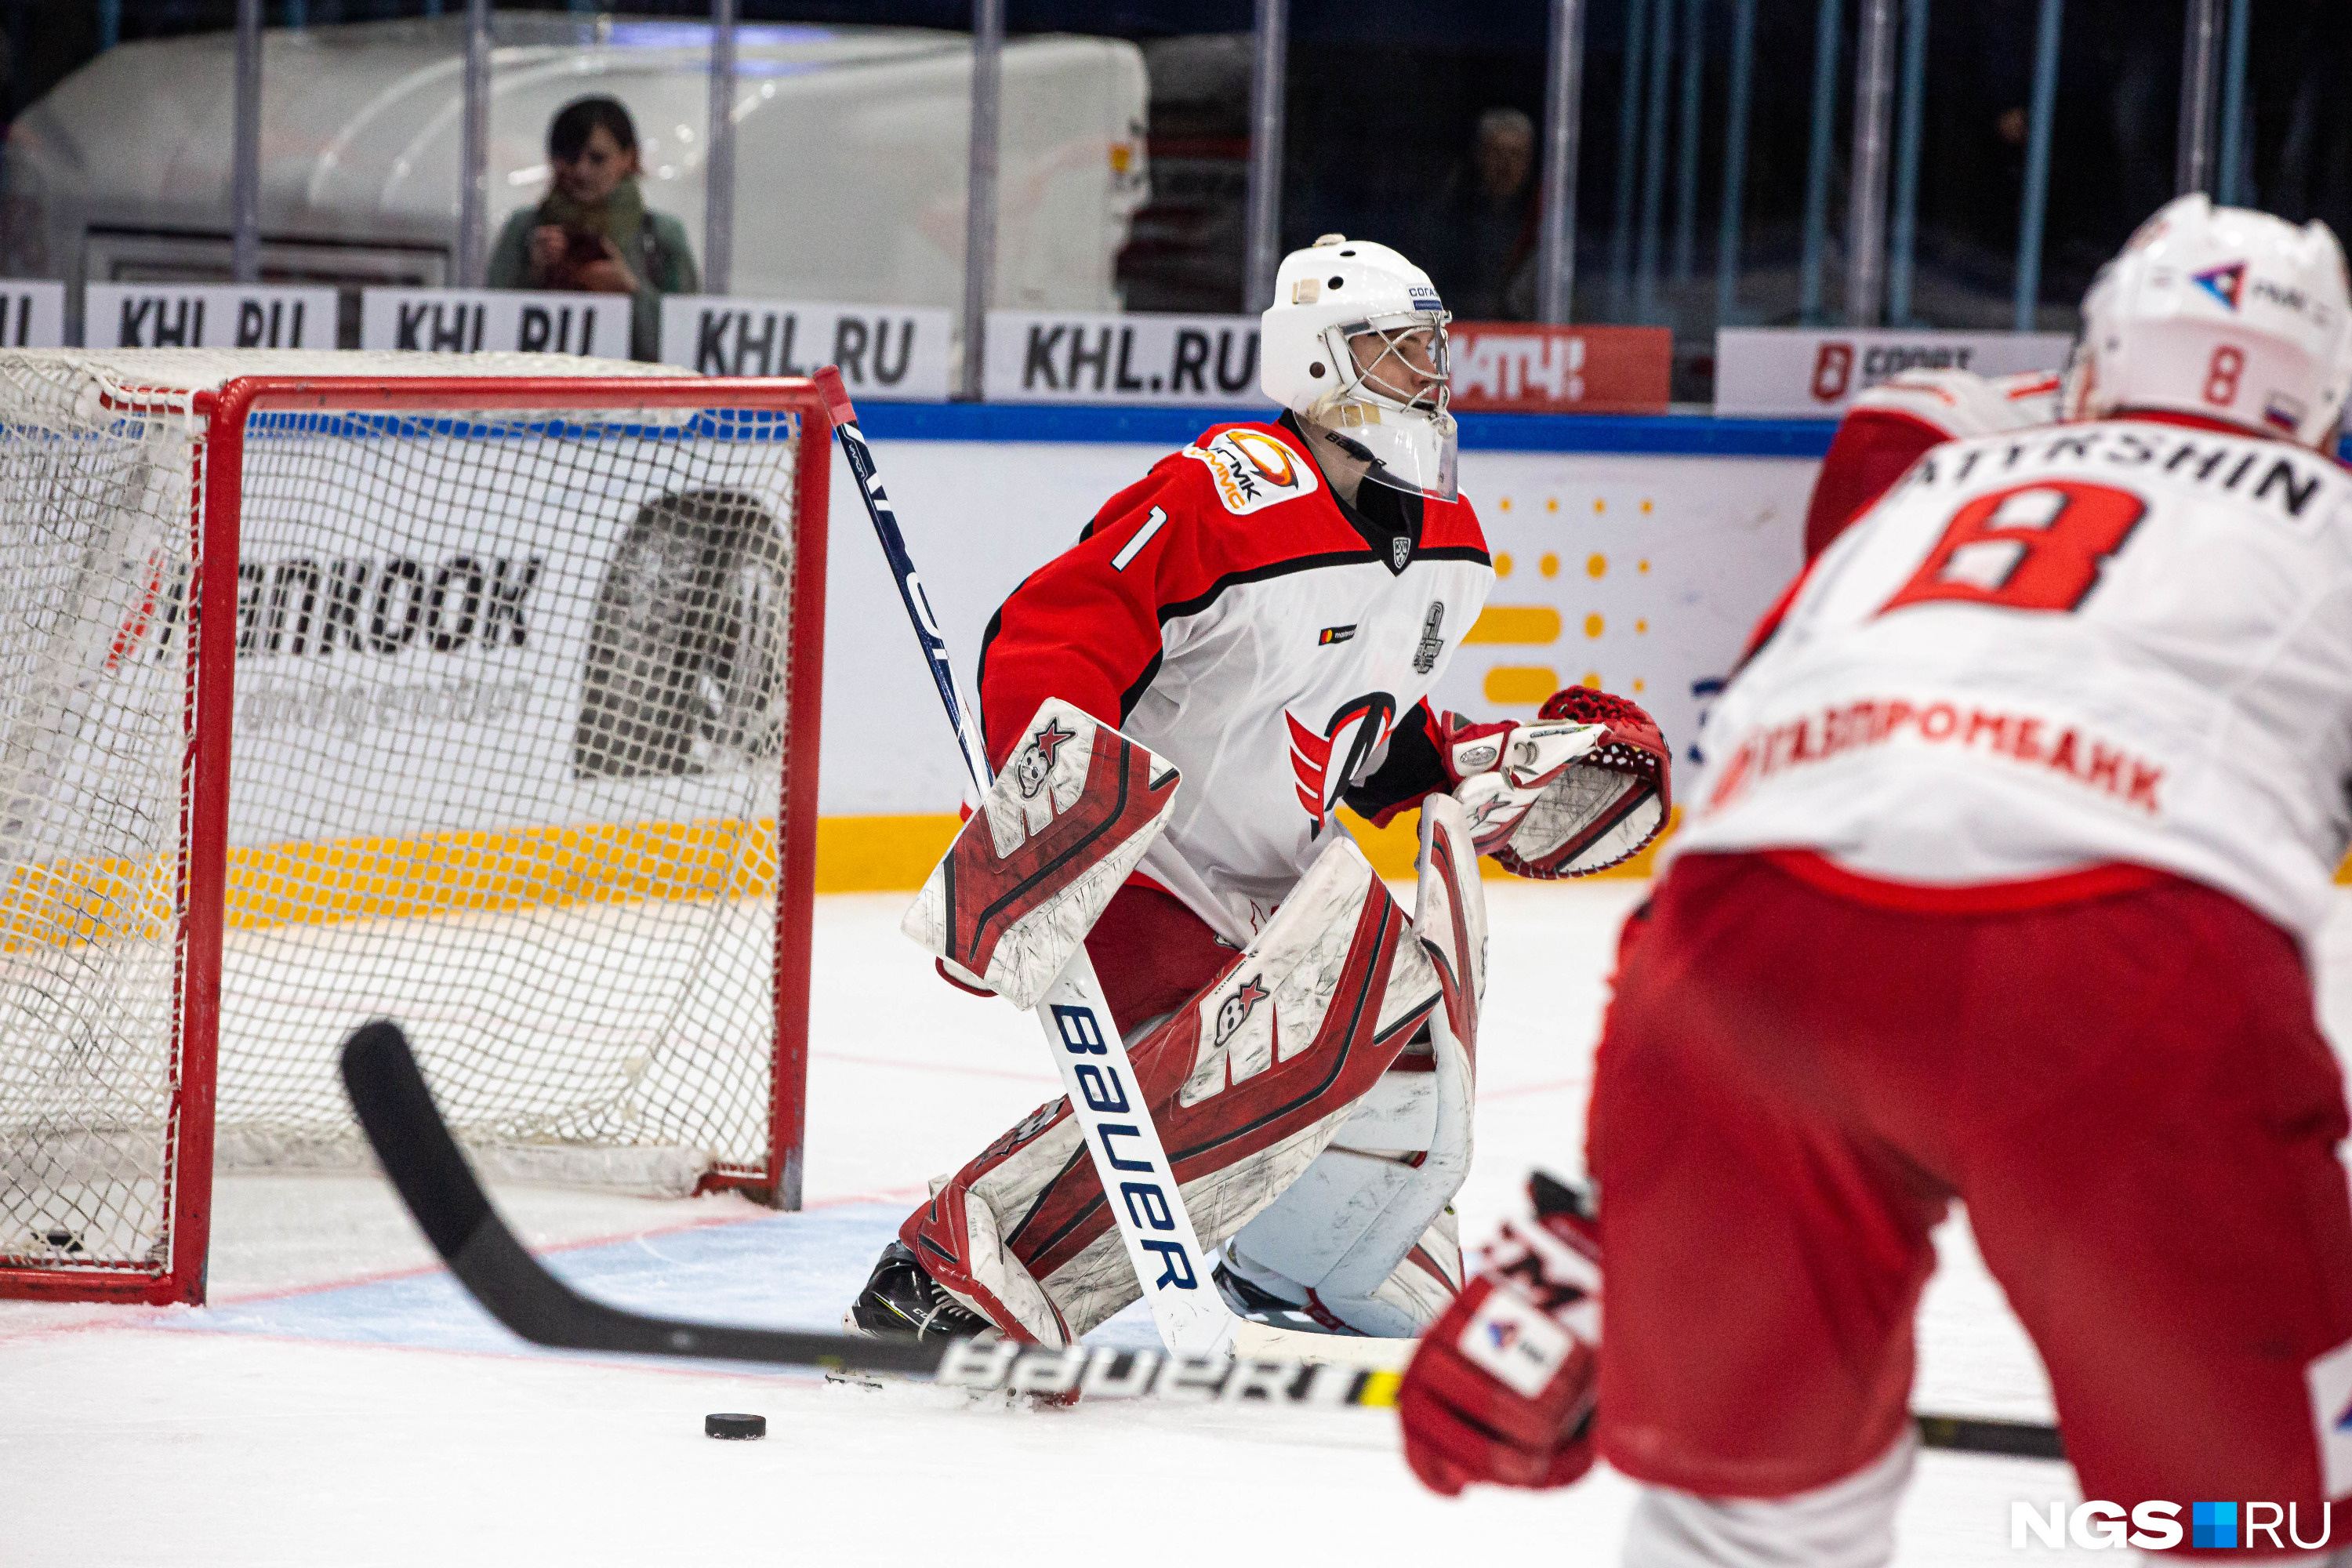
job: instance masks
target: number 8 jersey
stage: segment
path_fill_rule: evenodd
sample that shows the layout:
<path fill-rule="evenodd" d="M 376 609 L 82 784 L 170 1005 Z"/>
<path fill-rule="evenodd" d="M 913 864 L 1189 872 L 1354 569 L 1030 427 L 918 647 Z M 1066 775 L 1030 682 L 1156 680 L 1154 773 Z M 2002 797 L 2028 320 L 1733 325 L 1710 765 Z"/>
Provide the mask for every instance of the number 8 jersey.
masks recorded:
<path fill-rule="evenodd" d="M 1808 849 L 1862 877 L 1939 889 L 2022 885 L 1980 896 L 2031 901 L 2042 880 L 2124 864 L 2165 870 L 2223 889 L 2307 937 L 2324 918 L 2352 822 L 2352 477 L 2310 448 L 2155 416 L 2048 427 L 1937 447 L 1817 562 L 1707 719 L 1694 823 L 1682 837 L 1684 850 Z"/>

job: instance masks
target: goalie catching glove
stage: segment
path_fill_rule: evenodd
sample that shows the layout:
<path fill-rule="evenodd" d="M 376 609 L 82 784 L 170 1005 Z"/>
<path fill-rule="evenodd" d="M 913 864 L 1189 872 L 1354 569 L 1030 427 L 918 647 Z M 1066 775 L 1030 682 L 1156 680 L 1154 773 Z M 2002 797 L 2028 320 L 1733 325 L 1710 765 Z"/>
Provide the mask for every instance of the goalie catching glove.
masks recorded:
<path fill-rule="evenodd" d="M 1622 862 L 1649 843 L 1664 826 L 1670 804 L 1670 755 L 1655 722 L 1639 706 L 1613 695 L 1573 686 L 1547 700 L 1535 723 L 1471 723 L 1456 715 L 1446 714 L 1443 761 L 1468 816 L 1476 847 L 1516 875 L 1542 880 L 1585 875 Z"/>
<path fill-rule="evenodd" d="M 1591 1424 L 1597 1378 L 1601 1280 L 1599 1239 L 1588 1198 L 1574 1188 L 1538 1173 L 1528 1184 L 1534 1216 L 1510 1222 L 1487 1250 L 1486 1266 L 1426 1331 L 1402 1384 L 1399 1400 L 1406 1458 L 1424 1485 L 1451 1497 L 1475 1480 L 1534 1489 L 1563 1487 L 1580 1478 L 1593 1463 Z"/>

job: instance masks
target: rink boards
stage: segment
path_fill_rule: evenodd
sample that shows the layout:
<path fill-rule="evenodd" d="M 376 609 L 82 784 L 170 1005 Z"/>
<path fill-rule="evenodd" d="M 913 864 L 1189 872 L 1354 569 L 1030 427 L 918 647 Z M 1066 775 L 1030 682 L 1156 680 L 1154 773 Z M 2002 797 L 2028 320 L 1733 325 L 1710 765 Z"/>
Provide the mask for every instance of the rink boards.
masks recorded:
<path fill-rule="evenodd" d="M 1685 767 L 1704 709 L 1757 620 L 1801 565 L 1803 510 L 1830 426 L 1823 422 L 1473 415 L 1462 418 L 1461 489 L 1477 510 L 1498 574 L 1486 613 L 1449 660 L 1432 703 L 1479 717 L 1529 717 L 1554 689 L 1581 681 L 1628 696 L 1651 710 Z M 911 550 L 958 661 L 970 679 L 988 618 L 1024 577 L 1070 544 L 1103 502 L 1214 423 L 1265 417 L 1265 412 L 900 405 L 867 408 L 864 420 Z M 843 468 L 836 469 L 829 578 L 818 888 L 823 890 L 914 889 L 952 837 L 961 789 L 956 752 Z M 1410 875 L 1411 824 L 1381 836 L 1351 823 L 1383 874 Z"/>
<path fill-rule="evenodd" d="M 649 847 L 715 893 L 766 890 L 741 865 L 772 865 L 772 817 L 722 809 L 709 780 L 580 780 L 569 759 L 601 568 L 657 484 L 658 464 L 640 453 L 593 496 L 516 495 L 506 512 L 419 508 L 416 540 L 373 560 L 415 562 L 427 626 L 394 657 L 371 657 L 303 643 L 299 607 L 313 563 L 327 562 L 319 592 L 336 592 L 332 563 L 361 552 L 321 532 L 294 497 L 249 527 L 239 677 L 231 921 L 267 924 L 286 915 L 270 890 L 329 867 L 334 917 L 439 908 L 488 909 L 623 895 Z M 1753 625 L 1801 564 L 1803 509 L 1830 426 L 1823 422 L 1465 416 L 1461 487 L 1480 515 L 1498 574 L 1486 613 L 1455 649 L 1433 702 L 1480 717 L 1527 716 L 1557 687 L 1582 681 L 1632 697 L 1655 714 L 1680 763 L 1693 765 L 1700 720 Z M 1211 425 L 1263 412 L 879 404 L 863 411 L 884 473 L 955 656 L 970 680 L 988 617 L 1022 578 L 1067 545 L 1103 501 Z M 930 684 L 843 470 L 837 473 L 827 585 L 818 873 L 820 890 L 914 888 L 952 836 L 963 786 Z M 488 633 L 556 511 L 587 546 L 521 590 L 531 656 Z M 534 808 L 516 811 L 512 775 L 473 787 L 405 765 L 425 737 L 437 745 L 510 756 Z M 367 787 L 285 804 L 274 758 L 314 777 L 367 779 Z M 1410 836 L 1359 830 L 1377 865 L 1394 874 L 1410 861 Z M 469 597 L 481 603 L 473 637 L 457 638 Z M 766 491 L 782 516 L 789 468 Z M 737 854 L 743 835 L 768 841 L 765 853 Z"/>

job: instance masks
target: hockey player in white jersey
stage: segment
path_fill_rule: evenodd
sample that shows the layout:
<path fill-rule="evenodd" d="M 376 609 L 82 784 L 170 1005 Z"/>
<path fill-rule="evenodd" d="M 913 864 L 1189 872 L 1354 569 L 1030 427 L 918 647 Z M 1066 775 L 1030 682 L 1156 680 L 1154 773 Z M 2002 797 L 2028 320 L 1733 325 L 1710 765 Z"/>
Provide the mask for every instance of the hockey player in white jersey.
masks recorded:
<path fill-rule="evenodd" d="M 1454 1293 L 1460 1268 L 1448 1204 L 1465 1170 L 1484 926 L 1470 843 L 1434 852 L 1447 929 L 1407 928 L 1337 820 L 1343 802 L 1381 822 L 1434 795 L 1458 794 L 1457 834 L 1524 875 L 1549 878 L 1599 869 L 1637 850 L 1665 819 L 1666 754 L 1654 724 L 1633 704 L 1580 688 L 1556 694 L 1535 726 L 1441 718 L 1426 700 L 1486 600 L 1494 575 L 1473 508 L 1456 494 L 1442 303 L 1423 272 L 1389 247 L 1330 236 L 1285 259 L 1263 327 L 1262 386 L 1286 411 L 1277 423 L 1215 426 L 1105 504 L 1076 545 L 1025 580 L 992 621 L 981 659 L 980 706 L 992 761 L 1034 795 L 1087 720 L 1112 727 L 1182 773 L 1164 829 L 1086 940 L 1204 1246 L 1225 1245 L 1218 1282 L 1236 1308 L 1286 1326 L 1391 1335 L 1412 1333 Z M 1000 1332 L 1066 1343 L 1137 1296 L 1139 1288 L 1065 1100 L 1042 1106 L 938 1188 L 879 1261 L 851 1317 L 870 1332 Z M 1434 982 L 1387 1035 L 1373 1026 L 1403 964 L 1426 981 L 1421 939 L 1443 954 L 1444 1016 L 1415 1034 L 1440 993 Z M 1330 973 L 1298 994 L 1234 966 L 1253 942 L 1268 952 L 1317 950 Z M 935 930 L 959 928 L 988 856 L 978 856 L 932 895 Z M 1049 700 L 1075 705 L 1076 721 L 1050 717 Z"/>
<path fill-rule="evenodd" d="M 2352 375 L 2352 297 L 2335 236 L 2188 196 L 2141 228 L 2089 293 L 2063 425 L 1937 446 L 1822 556 L 1711 715 L 1695 816 L 1644 918 L 1631 923 L 1599 1058 L 1589 1137 L 1599 1225 L 1554 1201 L 1428 1334 L 1403 1393 L 1408 1453 L 1431 1483 L 1559 1484 L 1599 1455 L 1644 1485 L 1625 1560 L 1643 1564 L 1885 1563 L 1912 1450 L 1913 1320 L 1947 1205 L 1964 1200 L 1980 1252 L 2042 1354 L 2083 1496 L 2120 1509 L 2117 1545 L 2183 1545 L 2193 1500 L 2232 1500 L 2230 1546 L 2272 1558 L 2352 1545 L 2328 1505 L 2352 1492 L 2352 1211 L 2336 1147 L 2347 1131 L 2343 1085 L 2315 1020 L 2305 958 L 2352 827 L 2352 480 L 2332 458 Z"/>

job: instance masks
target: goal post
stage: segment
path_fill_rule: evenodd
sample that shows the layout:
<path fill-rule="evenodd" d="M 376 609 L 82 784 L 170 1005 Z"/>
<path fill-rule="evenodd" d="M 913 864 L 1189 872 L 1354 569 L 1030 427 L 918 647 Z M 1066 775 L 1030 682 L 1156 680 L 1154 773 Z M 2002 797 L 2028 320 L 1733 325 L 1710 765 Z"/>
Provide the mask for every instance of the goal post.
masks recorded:
<path fill-rule="evenodd" d="M 824 402 L 804 378 L 711 378 L 565 356 L 20 350 L 0 359 L 0 1297 L 165 1302 L 204 1300 L 214 1167 L 361 1168 L 366 1158 L 333 1069 L 341 1037 L 374 1016 L 403 1023 L 460 1137 L 488 1169 L 520 1177 L 673 1193 L 737 1186 L 782 1208 L 800 1203 L 830 437 Z"/>

